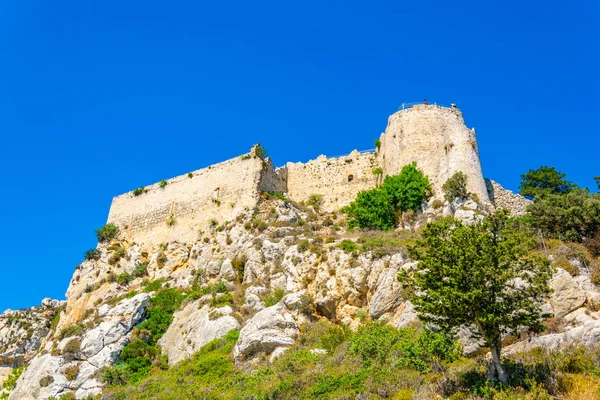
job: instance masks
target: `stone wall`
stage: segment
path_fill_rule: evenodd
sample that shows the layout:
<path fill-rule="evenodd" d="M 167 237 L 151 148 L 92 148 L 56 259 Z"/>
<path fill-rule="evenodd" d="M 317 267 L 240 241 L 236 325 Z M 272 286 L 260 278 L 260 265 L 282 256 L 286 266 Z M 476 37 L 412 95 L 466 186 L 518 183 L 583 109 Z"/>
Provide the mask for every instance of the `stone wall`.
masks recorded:
<path fill-rule="evenodd" d="M 442 185 L 456 172 L 461 171 L 467 175 L 467 188 L 469 192 L 474 193 L 483 201 L 488 201 L 487 189 L 483 177 L 479 157 L 477 141 L 474 130 L 467 129 L 462 114 L 457 108 L 449 108 L 432 105 L 416 105 L 411 108 L 400 111 L 390 116 L 386 130 L 380 137 L 381 145 L 377 155 L 379 163 L 383 169 L 385 175 L 391 175 L 398 174 L 403 166 L 416 160 L 418 166 L 429 178 L 437 198 L 443 198 Z"/>
<path fill-rule="evenodd" d="M 167 185 L 161 188 L 158 183 L 145 187 L 145 192 L 137 196 L 129 192 L 114 198 L 109 213 L 108 221 L 117 224 L 120 229 L 122 238 L 140 243 L 160 243 L 176 240 L 185 242 L 197 239 L 199 230 L 206 230 L 211 220 L 215 219 L 219 224 L 232 220 L 238 215 L 251 209 L 257 204 L 260 195 L 259 188 L 268 189 L 270 185 L 279 189 L 281 185 L 270 161 L 258 158 L 253 152 L 193 172 L 191 177 L 186 174 L 167 180 Z"/>
<path fill-rule="evenodd" d="M 377 167 L 376 157 L 371 153 L 362 154 L 355 150 L 347 156 L 336 158 L 328 158 L 323 155 L 306 163 L 289 163 L 283 168 L 277 170 L 283 180 L 287 180 L 287 193 L 290 199 L 300 202 L 307 200 L 311 194 L 320 194 L 324 196 L 322 209 L 326 211 L 336 211 L 354 200 L 359 191 L 371 189 L 377 185 L 378 177 L 373 174 L 373 170 Z"/>
<path fill-rule="evenodd" d="M 532 203 L 531 201 L 522 196 L 504 188 L 497 183 L 489 179 L 485 179 L 489 197 L 492 203 L 497 210 L 504 209 L 508 210 L 511 215 L 517 216 L 525 214 L 527 206 Z"/>

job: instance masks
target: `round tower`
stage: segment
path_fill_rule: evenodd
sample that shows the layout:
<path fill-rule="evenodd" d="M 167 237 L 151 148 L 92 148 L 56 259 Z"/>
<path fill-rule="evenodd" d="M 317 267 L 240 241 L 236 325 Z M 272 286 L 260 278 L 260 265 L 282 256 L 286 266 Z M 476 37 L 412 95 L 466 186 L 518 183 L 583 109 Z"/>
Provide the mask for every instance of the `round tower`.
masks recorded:
<path fill-rule="evenodd" d="M 475 131 L 466 127 L 462 114 L 456 107 L 449 108 L 433 105 L 422 104 L 396 112 L 389 117 L 386 130 L 380 137 L 380 145 L 377 155 L 385 176 L 398 174 L 403 166 L 413 162 L 428 176 L 433 189 L 435 198 L 443 199 L 442 185 L 456 172 L 461 171 L 467 175 L 467 188 L 470 193 L 476 194 L 481 201 L 490 202 L 482 173 Z"/>

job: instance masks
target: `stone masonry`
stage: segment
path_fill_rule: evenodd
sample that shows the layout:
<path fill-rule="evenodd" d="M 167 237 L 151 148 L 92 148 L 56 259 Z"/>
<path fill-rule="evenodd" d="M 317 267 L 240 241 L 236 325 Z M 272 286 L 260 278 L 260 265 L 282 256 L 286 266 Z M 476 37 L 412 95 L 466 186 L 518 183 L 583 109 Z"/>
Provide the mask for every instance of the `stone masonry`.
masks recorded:
<path fill-rule="evenodd" d="M 257 206 L 262 192 L 284 192 L 292 201 L 306 201 L 311 194 L 321 194 L 324 200 L 322 210 L 335 211 L 351 203 L 360 191 L 374 188 L 388 175 L 398 174 L 404 165 L 414 162 L 429 177 L 436 198 L 443 199 L 442 184 L 456 172 L 461 171 L 467 175 L 467 189 L 483 202 L 495 204 L 516 214 L 522 213 L 527 204 L 527 200 L 503 189 L 493 182 L 487 186 L 482 174 L 475 131 L 466 127 L 462 114 L 458 109 L 429 105 L 416 105 L 390 115 L 386 131 L 380 136 L 380 146 L 375 153 L 354 151 L 347 156 L 330 159 L 323 155 L 306 163 L 288 163 L 276 170 L 269 159 L 262 160 L 256 153 L 256 146 L 247 154 L 166 181 L 166 185 L 155 184 L 145 187 L 143 192 L 136 197 L 133 191 L 113 198 L 108 220 L 120 226 L 121 238 L 142 243 L 159 243 L 177 240 L 183 242 L 197 239 L 199 233 L 212 225 L 230 221 Z"/>

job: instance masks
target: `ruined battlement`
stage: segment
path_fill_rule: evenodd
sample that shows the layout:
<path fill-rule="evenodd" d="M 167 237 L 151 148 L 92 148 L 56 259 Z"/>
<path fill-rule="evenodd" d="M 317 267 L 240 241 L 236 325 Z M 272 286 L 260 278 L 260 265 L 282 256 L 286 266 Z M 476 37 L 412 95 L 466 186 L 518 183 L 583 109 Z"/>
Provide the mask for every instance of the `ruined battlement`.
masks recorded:
<path fill-rule="evenodd" d="M 282 192 L 296 202 L 306 201 L 311 194 L 321 194 L 324 198 L 322 210 L 335 211 L 351 203 L 360 191 L 374 188 L 388 175 L 398 174 L 404 165 L 414 162 L 429 177 L 436 198 L 443 199 L 442 184 L 455 173 L 461 171 L 467 175 L 467 189 L 484 202 L 491 202 L 482 173 L 475 131 L 466 127 L 462 114 L 458 108 L 419 104 L 390 115 L 385 132 L 380 135 L 380 147 L 374 152 L 353 152 L 344 157 L 330 158 L 323 155 L 305 163 L 291 161 L 276 170 L 269 159 L 263 160 L 257 152 L 258 144 L 247 154 L 167 180 L 165 185 L 153 184 L 136 196 L 133 191 L 114 197 L 107 221 L 119 225 L 123 238 L 140 242 L 158 243 L 176 240 L 185 242 L 197 239 L 199 231 L 205 230 L 212 224 L 235 220 L 237 216 L 254 208 L 258 203 L 262 192 Z"/>

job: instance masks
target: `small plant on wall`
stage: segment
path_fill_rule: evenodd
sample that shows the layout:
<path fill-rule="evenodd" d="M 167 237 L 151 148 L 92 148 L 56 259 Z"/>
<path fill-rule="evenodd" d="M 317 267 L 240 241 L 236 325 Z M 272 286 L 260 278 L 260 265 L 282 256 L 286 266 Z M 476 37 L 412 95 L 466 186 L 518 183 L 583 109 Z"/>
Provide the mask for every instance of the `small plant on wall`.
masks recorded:
<path fill-rule="evenodd" d="M 144 187 L 139 187 L 141 188 L 136 188 L 133 192 L 133 196 L 137 197 L 138 196 L 147 192 L 148 190 Z"/>
<path fill-rule="evenodd" d="M 176 224 L 176 220 L 173 215 L 169 215 L 171 216 L 167 219 L 167 224 L 168 226 L 172 226 Z"/>
<path fill-rule="evenodd" d="M 168 183 L 166 180 L 162 180 L 159 182 L 159 186 L 162 188 L 166 187 Z"/>

